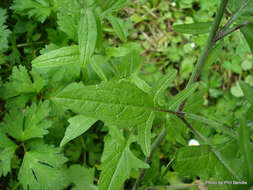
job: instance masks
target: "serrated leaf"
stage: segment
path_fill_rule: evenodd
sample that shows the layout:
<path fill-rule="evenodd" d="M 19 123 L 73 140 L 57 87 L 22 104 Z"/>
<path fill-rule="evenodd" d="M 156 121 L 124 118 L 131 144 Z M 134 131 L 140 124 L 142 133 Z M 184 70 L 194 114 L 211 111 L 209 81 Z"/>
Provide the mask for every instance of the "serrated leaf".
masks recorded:
<path fill-rule="evenodd" d="M 127 30 L 124 25 L 123 21 L 119 18 L 117 18 L 111 15 L 110 15 L 106 16 L 106 17 L 111 24 L 115 32 L 120 39 L 121 41 L 126 42 L 127 40 Z"/>
<path fill-rule="evenodd" d="M 94 185 L 93 181 L 95 176 L 95 169 L 90 168 L 86 168 L 80 165 L 71 165 L 71 167 L 67 169 L 67 175 L 69 179 L 70 182 L 74 183 L 75 186 L 70 190 L 83 190 L 84 188 L 87 190 L 97 190 L 97 187 Z"/>
<path fill-rule="evenodd" d="M 198 83 L 196 83 L 186 88 L 180 92 L 170 100 L 169 107 L 169 108 L 173 110 L 177 108 L 181 103 L 188 98 L 194 93 L 198 86 Z"/>
<path fill-rule="evenodd" d="M 253 55 L 253 39 L 252 35 L 253 29 L 253 24 L 248 24 L 250 25 L 245 26 L 240 29 L 242 32 L 251 50 L 251 51 Z"/>
<path fill-rule="evenodd" d="M 168 88 L 171 83 L 175 78 L 177 74 L 177 71 L 173 69 L 173 70 L 170 71 L 159 80 L 155 83 L 152 89 L 152 91 L 154 95 L 154 104 L 159 104 L 159 100 L 161 97 L 162 93 L 164 93 L 164 91 Z"/>
<path fill-rule="evenodd" d="M 138 126 L 138 137 L 137 141 L 141 147 L 144 154 L 144 155 L 148 157 L 150 153 L 151 149 L 151 132 L 153 121 L 155 117 L 155 113 L 153 112 L 152 111 L 149 117 L 146 122 L 142 125 Z"/>
<path fill-rule="evenodd" d="M 60 149 L 54 147 L 39 143 L 40 144 L 36 143 L 32 146 L 31 150 L 26 152 L 20 169 L 19 171 L 18 178 L 24 189 L 25 190 L 52 190 L 50 189 L 58 190 L 62 189 L 64 184 L 64 178 L 62 173 L 60 169 L 63 163 L 64 163 L 68 160 L 60 153 Z"/>
<path fill-rule="evenodd" d="M 53 1 L 51 0 L 14 0 L 13 4 L 11 7 L 12 10 L 15 10 L 13 11 L 22 15 L 28 16 L 29 18 L 33 18 L 38 21 L 42 23 L 49 17 L 52 11 L 52 7 Z"/>
<path fill-rule="evenodd" d="M 102 82 L 101 84 L 97 85 L 84 86 L 83 84 L 79 83 L 80 84 L 75 83 L 71 84 L 52 98 L 52 101 L 61 106 L 65 109 L 69 109 L 76 113 L 81 114 L 88 117 L 92 117 L 105 122 L 108 124 L 122 126 L 136 126 L 145 122 L 154 108 L 153 105 L 152 97 L 145 93 L 134 85 L 126 81 L 114 81 Z"/>
<path fill-rule="evenodd" d="M 22 66 L 18 67 L 13 67 L 12 75 L 9 78 L 9 82 L 5 83 L 1 92 L 1 97 L 5 99 L 6 99 L 17 96 L 21 94 L 37 93 L 44 87 L 45 83 L 45 82 L 35 71 L 31 74 L 40 80 L 36 80 L 32 81 L 29 75 L 27 70 Z"/>
<path fill-rule="evenodd" d="M 0 54 L 4 52 L 8 47 L 8 39 L 11 33 L 11 32 L 8 28 L 7 30 L 7 26 L 3 24 L 6 22 L 7 17 L 6 14 L 7 16 L 7 11 L 4 9 L 0 8 Z M 1 60 L 0 62 L 1 64 Z"/>
<path fill-rule="evenodd" d="M 85 116 L 79 115 L 78 115 L 69 119 L 68 121 L 70 124 L 66 130 L 64 137 L 61 142 L 60 145 L 61 147 L 68 143 L 70 141 L 81 135 L 91 127 L 97 120 L 93 118 L 89 118 Z"/>
<path fill-rule="evenodd" d="M 204 34 L 209 32 L 212 25 L 212 23 L 211 22 L 207 22 L 205 23 L 199 23 L 185 24 L 175 25 L 174 24 L 173 29 L 177 32 L 188 34 Z"/>
<path fill-rule="evenodd" d="M 20 141 L 23 141 L 34 138 L 41 138 L 48 133 L 47 129 L 51 126 L 51 122 L 45 118 L 50 115 L 49 114 L 50 109 L 49 107 L 49 103 L 50 102 L 46 101 L 42 103 L 39 103 L 37 106 L 35 102 L 29 108 L 28 106 L 25 110 L 15 109 L 11 110 L 9 115 L 7 113 L 4 119 L 4 130 L 7 134 Z"/>
<path fill-rule="evenodd" d="M 252 88 L 247 84 L 246 83 L 241 81 L 240 83 L 239 81 L 239 84 L 242 90 L 245 97 L 250 104 L 253 105 L 253 97 L 252 99 L 253 95 L 253 88 Z"/>
<path fill-rule="evenodd" d="M 80 6 L 80 2 L 77 0 L 70 0 L 72 1 L 66 0 L 56 0 L 55 2 L 57 9 L 58 7 L 57 14 L 57 23 L 59 27 L 59 29 L 66 33 L 70 39 L 74 40 L 76 43 L 78 40 L 78 28 L 80 20 L 81 11 L 82 7 Z"/>
<path fill-rule="evenodd" d="M 80 61 L 83 66 L 84 67 L 85 67 L 95 50 L 97 38 L 97 24 L 95 16 L 92 9 L 87 9 L 84 14 L 82 11 L 82 13 L 79 25 L 78 35 L 78 39 L 80 55 Z"/>
<path fill-rule="evenodd" d="M 244 172 L 244 176 L 246 180 L 250 180 L 252 183 L 253 177 L 253 169 L 252 165 L 253 161 L 253 154 L 252 147 L 250 141 L 250 133 L 249 128 L 247 125 L 247 120 L 242 118 L 240 122 L 239 135 L 239 140 L 238 140 L 240 151 L 242 155 L 242 160 Z"/>
<path fill-rule="evenodd" d="M 105 154 L 106 151 L 106 156 L 104 155 L 103 156 L 102 164 L 101 166 L 102 172 L 99 179 L 99 190 L 116 190 L 120 189 L 123 185 L 124 181 L 130 177 L 130 173 L 132 169 L 143 168 L 148 168 L 147 164 L 140 160 L 131 152 L 130 147 L 130 146 L 132 142 L 131 136 L 128 140 L 124 139 L 124 137 L 122 141 L 118 141 L 112 136 L 108 136 L 108 138 L 106 138 L 105 146 L 103 155 L 104 154 Z M 122 135 L 120 131 L 116 133 Z"/>
<path fill-rule="evenodd" d="M 184 176 L 191 176 L 189 177 L 199 176 L 203 181 L 207 180 L 211 177 L 212 177 L 217 180 L 224 180 L 233 181 L 233 179 L 237 179 L 234 175 L 237 173 L 223 160 L 221 160 L 221 157 L 219 153 L 219 158 L 210 150 L 209 146 L 203 145 L 200 146 L 191 146 L 182 148 L 178 150 L 174 164 L 174 167 L 175 171 L 179 172 Z"/>
<path fill-rule="evenodd" d="M 14 155 L 15 151 L 18 146 L 7 137 L 1 129 L 0 132 L 0 177 L 2 176 L 6 176 L 11 170 L 11 161 Z"/>
<path fill-rule="evenodd" d="M 1 87 L 0 88 L 0 97 L 1 97 L 6 100 L 6 106 L 8 109 L 15 108 L 20 107 L 18 108 L 23 108 L 28 100 L 32 97 L 39 93 L 46 84 L 48 82 L 44 79 L 43 79 L 39 73 L 33 69 L 30 73 L 30 75 L 23 65 L 18 67 L 13 67 L 12 73 L 10 77 L 9 78 L 9 82 L 7 82 Z"/>

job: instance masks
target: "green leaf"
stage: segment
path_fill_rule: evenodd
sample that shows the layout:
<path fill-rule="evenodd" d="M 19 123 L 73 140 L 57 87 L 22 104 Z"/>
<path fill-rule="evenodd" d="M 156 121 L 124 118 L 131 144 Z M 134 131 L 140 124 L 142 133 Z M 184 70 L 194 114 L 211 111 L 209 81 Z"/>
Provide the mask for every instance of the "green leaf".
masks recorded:
<path fill-rule="evenodd" d="M 11 110 L 9 115 L 7 113 L 4 119 L 4 130 L 7 134 L 20 141 L 23 141 L 34 138 L 41 138 L 45 135 L 49 133 L 47 129 L 51 127 L 51 121 L 50 121 L 46 119 L 49 115 L 50 110 L 49 107 L 49 103 L 50 102 L 46 101 L 38 104 L 34 103 L 29 107 L 28 106 L 25 110 L 15 109 Z"/>
<path fill-rule="evenodd" d="M 78 115 L 69 119 L 68 121 L 70 124 L 67 129 L 65 133 L 64 137 L 61 142 L 60 145 L 61 147 L 68 143 L 70 141 L 81 135 L 89 129 L 97 120 L 93 118 L 89 118 L 85 116 L 79 115 Z"/>
<path fill-rule="evenodd" d="M 9 78 L 9 82 L 7 82 L 1 87 L 0 88 L 0 97 L 6 100 L 7 100 L 6 105 L 7 108 L 12 108 L 12 107 L 16 108 L 18 107 L 23 108 L 28 100 L 32 97 L 34 96 L 41 91 L 44 86 L 46 85 L 47 81 L 41 77 L 41 75 L 34 69 L 33 68 L 29 75 L 27 70 L 22 66 L 18 66 L 20 67 L 13 67 L 12 73 L 10 77 Z"/>
<path fill-rule="evenodd" d="M 81 114 L 88 117 L 92 117 L 105 122 L 108 124 L 122 126 L 138 126 L 138 125 L 146 122 L 154 108 L 152 98 L 134 85 L 128 82 L 123 80 L 119 81 L 112 81 L 106 82 L 102 82 L 101 84 L 97 85 L 84 86 L 83 84 L 79 83 L 75 83 L 71 84 L 64 89 L 51 99 L 56 104 L 61 106 L 65 109 L 69 109 L 76 113 Z"/>
<path fill-rule="evenodd" d="M 211 22 L 206 22 L 204 23 L 198 23 L 186 24 L 174 25 L 173 28 L 176 32 L 188 34 L 204 34 L 209 32 L 210 30 L 210 28 L 212 24 Z"/>
<path fill-rule="evenodd" d="M 224 180 L 233 181 L 234 178 L 235 180 L 234 174 L 235 172 L 228 166 L 227 165 L 225 161 L 220 159 L 210 150 L 209 146 L 203 145 L 199 146 L 192 146 L 181 148 L 178 150 L 174 164 L 174 170 L 181 173 L 184 177 L 185 176 L 191 177 L 198 176 L 203 180 L 207 180 L 211 177 L 216 180 Z"/>
<path fill-rule="evenodd" d="M 80 74 L 81 69 L 80 56 L 80 55 L 78 47 L 79 46 L 74 45 L 67 47 L 65 47 L 51 51 L 40 56 L 33 60 L 32 63 L 33 68 L 36 68 L 40 73 L 54 76 L 59 70 L 67 72 L 66 73 L 66 77 L 71 78 L 77 78 Z"/>
<path fill-rule="evenodd" d="M 103 15 L 110 13 L 116 12 L 125 7 L 132 1 L 128 0 L 108 0 L 108 2 L 107 0 L 105 4 L 104 2 L 103 11 Z"/>
<path fill-rule="evenodd" d="M 153 112 L 152 111 L 147 121 L 142 125 L 138 126 L 138 137 L 137 141 L 141 147 L 144 154 L 148 157 L 150 153 L 151 149 L 151 132 L 153 121 L 155 117 L 155 113 Z"/>
<path fill-rule="evenodd" d="M 170 100 L 169 104 L 169 108 L 173 110 L 178 108 L 177 107 L 181 104 L 181 103 L 188 98 L 194 93 L 198 86 L 198 83 L 196 83 L 186 88 L 180 92 Z"/>
<path fill-rule="evenodd" d="M 101 79 L 102 80 L 106 81 L 108 80 L 106 75 L 101 66 L 102 66 L 103 63 L 104 65 L 104 57 L 100 56 L 93 56 L 90 62 L 91 66 L 93 69 Z"/>
<path fill-rule="evenodd" d="M 21 167 L 19 171 L 18 178 L 24 189 L 25 190 L 52 190 L 50 189 L 58 190 L 63 189 L 64 182 L 65 180 L 62 173 L 60 169 L 63 163 L 64 163 L 68 160 L 60 153 L 60 149 L 54 147 L 39 143 L 34 143 L 31 149 L 25 153 L 23 161 Z"/>
<path fill-rule="evenodd" d="M 57 23 L 59 27 L 60 31 L 61 30 L 68 35 L 68 37 L 76 42 L 78 41 L 78 28 L 80 20 L 81 12 L 82 8 L 80 5 L 80 1 L 76 0 L 70 0 L 72 1 L 66 0 L 55 0 L 55 6 L 58 8 L 57 13 Z"/>
<path fill-rule="evenodd" d="M 253 38 L 252 34 L 253 30 L 253 24 L 248 24 L 250 25 L 245 26 L 240 29 L 242 32 L 251 50 L 251 51 L 253 55 Z"/>
<path fill-rule="evenodd" d="M 8 28 L 7 30 L 7 26 L 3 24 L 6 22 L 7 16 L 6 17 L 7 11 L 4 9 L 0 8 L 0 54 L 4 52 L 8 47 L 8 39 L 11 33 L 11 32 Z"/>
<path fill-rule="evenodd" d="M 175 78 L 177 74 L 177 70 L 174 70 L 174 69 L 170 71 L 155 83 L 152 89 L 152 91 L 154 95 L 154 104 L 159 104 L 159 100 L 161 97 L 161 96 L 164 92 L 169 86 L 173 81 Z"/>
<path fill-rule="evenodd" d="M 241 88 L 245 97 L 250 104 L 253 105 L 253 97 L 252 99 L 253 95 L 253 88 L 252 88 L 247 84 L 246 83 L 241 81 L 242 82 L 239 82 Z"/>
<path fill-rule="evenodd" d="M 105 141 L 105 146 L 102 159 L 102 163 L 101 167 L 102 171 L 99 180 L 99 190 L 117 190 L 122 188 L 124 181 L 130 177 L 130 173 L 132 169 L 143 168 L 148 168 L 147 164 L 140 160 L 131 152 L 130 147 L 131 144 L 133 140 L 131 137 L 127 140 L 124 138 L 120 141 L 115 140 L 115 137 L 117 140 L 117 136 L 122 136 L 122 133 L 118 130 L 117 132 L 111 133 L 109 134 L 112 136 L 107 136 L 107 137 Z M 117 131 L 117 128 L 112 129 Z M 112 134 L 116 134 L 116 138 L 114 135 Z"/>
<path fill-rule="evenodd" d="M 3 88 L 1 92 L 1 97 L 5 99 L 6 99 L 17 96 L 21 94 L 37 93 L 44 87 L 45 83 L 45 81 L 34 71 L 32 74 L 39 80 L 36 80 L 32 81 L 25 67 L 21 66 L 19 67 L 13 67 L 12 75 L 9 78 L 9 82 L 5 83 Z"/>
<path fill-rule="evenodd" d="M 80 61 L 84 68 L 86 66 L 95 50 L 97 37 L 97 24 L 95 16 L 92 9 L 88 9 L 84 12 L 86 13 L 82 13 L 79 26 L 78 35 L 78 39 L 80 55 Z"/>
<path fill-rule="evenodd" d="M 13 142 L 4 134 L 2 130 L 0 130 L 0 177 L 2 176 L 6 176 L 11 170 L 11 161 L 14 155 L 15 151 L 18 146 Z"/>
<path fill-rule="evenodd" d="M 53 0 L 35 0 L 37 1 L 31 0 L 14 0 L 13 4 L 11 7 L 11 9 L 15 12 L 25 16 L 28 16 L 29 18 L 33 18 L 37 21 L 41 22 L 42 23 L 49 17 L 52 11 L 52 8 Z"/>
<path fill-rule="evenodd" d="M 86 168 L 80 165 L 71 165 L 70 168 L 68 168 L 66 172 L 67 172 L 67 176 L 70 182 L 74 183 L 75 186 L 70 190 L 83 190 L 84 188 L 88 190 L 97 190 L 97 188 L 94 184 L 93 182 L 95 175 L 95 169 L 90 168 Z"/>
<path fill-rule="evenodd" d="M 55 68 L 71 66 L 73 67 L 70 69 L 75 69 L 78 65 L 80 68 L 79 60 L 80 52 L 79 54 L 78 46 L 74 45 L 73 46 L 65 47 L 55 50 L 49 52 L 42 55 L 38 57 L 32 61 L 32 64 L 34 68 L 43 69 L 47 70 L 51 68 Z"/>
<path fill-rule="evenodd" d="M 187 113 L 186 112 L 185 117 L 187 117 L 193 120 L 198 121 L 201 123 L 202 123 L 214 128 L 215 129 L 219 131 L 222 131 L 223 133 L 228 135 L 234 138 L 236 138 L 236 134 L 226 126 L 224 124 L 220 123 L 216 122 L 218 121 L 211 120 L 205 117 L 197 115 L 191 113 Z"/>
<path fill-rule="evenodd" d="M 127 30 L 124 25 L 123 20 L 122 20 L 111 15 L 110 15 L 106 16 L 106 17 L 111 24 L 115 32 L 120 39 L 121 41 L 126 42 L 127 40 Z"/>
<path fill-rule="evenodd" d="M 122 57 L 127 55 L 131 53 L 132 52 L 138 52 L 139 56 L 142 50 L 141 46 L 139 45 L 141 44 L 131 42 L 129 43 L 125 43 L 122 45 L 118 47 L 108 47 L 106 50 L 106 60 L 108 60 L 112 57 Z"/>
<path fill-rule="evenodd" d="M 116 74 L 121 78 L 129 78 L 131 75 L 136 73 L 140 69 L 143 59 L 140 55 L 139 51 L 135 50 L 132 50 L 130 53 L 124 56 L 117 58 L 112 59 L 112 63 L 116 71 L 115 75 Z"/>
<path fill-rule="evenodd" d="M 252 164 L 253 162 L 253 156 L 252 147 L 250 141 L 250 131 L 248 126 L 247 125 L 246 119 L 241 119 L 239 131 L 239 141 L 238 141 L 241 154 L 242 154 L 242 160 L 244 172 L 244 179 L 253 181 L 253 168 Z M 250 183 L 249 181 L 248 183 Z"/>
<path fill-rule="evenodd" d="M 203 68 L 203 70 L 207 70 L 217 59 L 222 51 L 222 47 L 223 43 L 218 43 L 212 50 L 210 54 L 208 56 L 205 64 Z"/>
<path fill-rule="evenodd" d="M 144 92 L 149 93 L 151 92 L 151 88 L 144 80 L 137 76 L 139 75 L 136 74 L 132 74 L 130 77 L 130 81 L 134 84 L 140 89 Z"/>

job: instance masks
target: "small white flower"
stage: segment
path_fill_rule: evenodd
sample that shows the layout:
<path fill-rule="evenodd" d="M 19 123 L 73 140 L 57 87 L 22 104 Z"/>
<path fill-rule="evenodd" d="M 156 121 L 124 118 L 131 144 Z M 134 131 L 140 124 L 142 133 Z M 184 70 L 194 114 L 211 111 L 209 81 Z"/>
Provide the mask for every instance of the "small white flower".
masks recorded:
<path fill-rule="evenodd" d="M 173 1 L 171 4 L 172 7 L 175 7 L 176 5 L 175 1 L 174 3 Z"/>
<path fill-rule="evenodd" d="M 191 47 L 194 48 L 196 47 L 195 43 L 191 43 Z"/>
<path fill-rule="evenodd" d="M 188 146 L 199 146 L 201 144 L 195 139 L 191 139 L 188 144 Z"/>

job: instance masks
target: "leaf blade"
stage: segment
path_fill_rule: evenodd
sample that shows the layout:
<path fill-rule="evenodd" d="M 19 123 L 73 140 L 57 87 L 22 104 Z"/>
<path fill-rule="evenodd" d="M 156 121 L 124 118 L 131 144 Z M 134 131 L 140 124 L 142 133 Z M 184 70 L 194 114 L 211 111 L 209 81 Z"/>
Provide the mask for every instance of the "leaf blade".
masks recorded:
<path fill-rule="evenodd" d="M 70 123 L 66 131 L 65 132 L 64 138 L 62 140 L 60 144 L 60 147 L 62 147 L 68 143 L 70 141 L 81 135 L 89 129 L 97 120 L 93 118 L 89 118 L 81 115 L 77 115 L 69 119 L 68 122 Z"/>
<path fill-rule="evenodd" d="M 97 38 L 97 23 L 96 18 L 93 12 L 93 10 L 88 8 L 85 13 L 82 13 L 79 26 L 78 35 L 78 39 L 80 55 L 80 61 L 84 68 L 86 66 L 95 50 Z"/>
<path fill-rule="evenodd" d="M 210 28 L 212 24 L 211 22 L 207 22 L 205 23 L 198 23 L 186 24 L 174 25 L 173 28 L 176 32 L 188 34 L 204 34 L 209 32 L 210 30 Z"/>

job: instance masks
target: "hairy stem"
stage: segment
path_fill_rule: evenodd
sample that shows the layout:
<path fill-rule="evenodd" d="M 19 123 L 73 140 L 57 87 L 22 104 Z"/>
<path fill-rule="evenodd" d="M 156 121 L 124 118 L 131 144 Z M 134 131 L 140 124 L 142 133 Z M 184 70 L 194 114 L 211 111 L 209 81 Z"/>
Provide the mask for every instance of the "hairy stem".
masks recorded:
<path fill-rule="evenodd" d="M 222 39 L 228 35 L 245 26 L 251 23 L 252 22 L 249 21 L 245 22 L 239 25 L 233 27 L 225 31 L 218 32 L 220 33 L 216 36 L 215 41 L 216 42 Z"/>
<path fill-rule="evenodd" d="M 215 40 L 217 33 L 219 29 L 220 24 L 226 9 L 227 3 L 228 5 L 228 0 L 221 0 L 220 6 L 217 13 L 213 24 L 207 40 L 204 48 L 195 66 L 191 76 L 187 84 L 186 88 L 187 88 L 193 84 L 198 78 L 201 72 L 201 70 L 205 63 L 212 49 L 215 44 Z M 187 100 L 185 100 L 179 107 L 179 111 L 183 110 L 183 108 Z"/>
<path fill-rule="evenodd" d="M 214 40 L 220 25 L 226 7 L 228 2 L 228 0 L 221 0 L 221 3 L 216 16 L 208 38 L 205 46 L 198 60 L 193 72 L 187 85 L 187 87 L 191 86 L 197 79 L 199 76 L 202 68 L 205 63 L 208 56 L 211 50 L 215 43 Z"/>
<path fill-rule="evenodd" d="M 210 146 L 210 149 L 216 157 L 229 172 L 229 173 L 233 175 L 234 178 L 235 176 L 235 179 L 239 180 L 239 178 L 236 173 L 227 163 L 222 157 L 218 151 L 217 151 L 212 147 L 210 142 L 197 131 L 194 128 L 184 117 L 178 116 L 185 124 L 194 134 L 195 135 L 199 138 L 199 140 L 205 144 Z"/>
<path fill-rule="evenodd" d="M 222 33 L 227 30 L 232 23 L 239 17 L 243 9 L 248 5 L 249 1 L 250 0 L 247 0 L 238 10 L 228 21 L 225 25 L 221 30 L 220 33 Z"/>
<path fill-rule="evenodd" d="M 228 2 L 228 0 L 221 0 L 220 6 L 216 15 L 214 23 L 211 30 L 207 41 L 204 49 L 197 63 L 190 79 L 187 85 L 187 87 L 192 85 L 196 80 L 197 79 L 204 64 L 212 48 L 215 43 L 214 40 L 218 30 Z M 152 147 L 151 152 L 149 156 L 146 160 L 146 163 L 149 163 L 155 151 L 160 145 L 166 136 L 167 132 L 166 128 L 164 128 L 155 141 L 152 145 Z M 147 169 L 143 169 L 140 174 L 133 188 L 133 190 L 137 190 L 138 189 L 145 174 Z M 179 113 L 181 109 L 180 108 L 183 108 L 185 101 L 179 109 Z"/>

